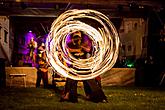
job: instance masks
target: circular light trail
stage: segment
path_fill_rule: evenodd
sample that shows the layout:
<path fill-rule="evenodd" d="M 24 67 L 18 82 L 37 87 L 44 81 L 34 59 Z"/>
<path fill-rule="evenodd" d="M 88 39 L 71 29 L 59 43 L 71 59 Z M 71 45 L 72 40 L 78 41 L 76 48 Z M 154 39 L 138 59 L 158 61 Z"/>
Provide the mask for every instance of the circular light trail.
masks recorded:
<path fill-rule="evenodd" d="M 118 56 L 119 44 L 119 37 L 117 32 L 114 26 L 107 16 L 97 11 L 93 10 L 86 9 L 84 10 L 79 10 L 75 9 L 73 10 L 69 10 L 61 14 L 52 24 L 50 32 L 46 40 L 46 47 L 47 59 L 49 63 L 55 71 L 56 70 L 60 75 L 76 80 L 85 80 L 94 78 L 100 75 L 108 70 L 112 68 L 116 61 Z M 80 31 L 82 32 L 89 37 L 92 41 L 93 54 L 87 58 L 85 59 L 77 59 L 71 55 L 66 45 L 67 44 L 67 40 L 72 33 L 77 32 L 75 31 Z M 73 66 L 68 66 L 71 65 Z"/>

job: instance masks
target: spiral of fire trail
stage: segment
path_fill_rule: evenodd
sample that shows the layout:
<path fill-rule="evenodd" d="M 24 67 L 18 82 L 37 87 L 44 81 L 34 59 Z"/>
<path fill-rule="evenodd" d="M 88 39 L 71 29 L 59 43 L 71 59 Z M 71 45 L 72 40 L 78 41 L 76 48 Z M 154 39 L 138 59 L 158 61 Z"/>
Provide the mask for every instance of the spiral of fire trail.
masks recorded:
<path fill-rule="evenodd" d="M 51 29 L 48 36 L 46 40 L 46 47 L 47 59 L 50 65 L 52 66 L 53 70 L 56 70 L 60 75 L 76 80 L 85 80 L 94 78 L 102 74 L 108 70 L 112 68 L 116 61 L 118 56 L 119 46 L 119 37 L 117 32 L 114 26 L 107 16 L 97 11 L 88 9 L 80 10 L 75 9 L 73 10 L 69 10 L 61 14 L 52 24 Z M 75 32 L 76 31 L 80 31 L 84 33 L 92 40 L 92 47 L 94 51 L 92 55 L 85 59 L 77 59 L 72 56 L 69 52 L 66 45 L 68 37 L 71 33 Z"/>

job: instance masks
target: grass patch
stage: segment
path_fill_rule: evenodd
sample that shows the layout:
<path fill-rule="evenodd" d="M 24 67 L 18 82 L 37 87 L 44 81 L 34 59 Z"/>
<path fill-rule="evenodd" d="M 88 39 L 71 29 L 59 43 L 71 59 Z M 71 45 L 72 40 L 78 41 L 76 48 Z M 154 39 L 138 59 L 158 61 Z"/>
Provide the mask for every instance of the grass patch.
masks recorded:
<path fill-rule="evenodd" d="M 80 97 L 78 99 L 79 102 L 77 103 L 63 102 L 59 102 L 60 97 L 53 89 L 33 88 L 10 88 L 0 89 L 0 110 L 22 110 L 20 109 L 27 110 L 78 110 L 107 110 L 136 110 L 134 109 L 141 110 L 165 110 L 165 89 L 149 88 L 145 88 L 125 87 L 104 87 L 103 89 L 107 97 L 109 102 L 107 103 L 94 103 L 86 100 Z M 85 95 L 82 88 L 78 88 L 78 93 Z"/>

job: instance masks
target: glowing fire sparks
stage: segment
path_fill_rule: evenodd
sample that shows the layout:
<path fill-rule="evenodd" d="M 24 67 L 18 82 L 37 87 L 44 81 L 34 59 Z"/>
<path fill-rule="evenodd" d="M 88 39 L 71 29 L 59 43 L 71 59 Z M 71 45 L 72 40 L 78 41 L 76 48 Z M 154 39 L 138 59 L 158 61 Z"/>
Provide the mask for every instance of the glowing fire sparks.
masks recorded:
<path fill-rule="evenodd" d="M 46 40 L 46 49 L 48 62 L 49 62 L 53 69 L 57 71 L 60 75 L 76 80 L 85 80 L 94 78 L 100 75 L 108 70 L 112 68 L 115 63 L 118 56 L 119 40 L 118 34 L 114 26 L 111 22 L 108 17 L 107 17 L 103 14 L 99 12 L 94 10 L 90 10 L 86 9 L 87 10 L 69 10 L 60 15 L 53 23 L 49 34 L 47 39 Z M 75 32 L 76 31 L 80 31 L 84 33 L 92 40 L 93 55 L 85 59 L 77 59 L 72 56 L 69 52 L 66 45 L 68 37 L 71 33 Z M 92 26 L 90 22 L 95 23 L 100 24 L 98 25 Z M 75 67 L 70 67 L 67 65 L 72 65 Z"/>

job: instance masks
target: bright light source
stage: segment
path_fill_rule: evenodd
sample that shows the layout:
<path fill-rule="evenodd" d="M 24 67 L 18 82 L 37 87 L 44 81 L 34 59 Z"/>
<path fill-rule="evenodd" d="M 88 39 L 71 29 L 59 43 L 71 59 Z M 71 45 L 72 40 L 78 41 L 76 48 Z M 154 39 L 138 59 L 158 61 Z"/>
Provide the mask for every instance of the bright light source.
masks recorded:
<path fill-rule="evenodd" d="M 93 10 L 85 9 L 87 10 L 69 10 L 61 14 L 53 23 L 45 44 L 46 48 L 47 58 L 49 63 L 55 71 L 56 70 L 60 75 L 76 80 L 83 80 L 92 79 L 100 75 L 108 70 L 112 68 L 116 61 L 118 56 L 119 44 L 119 37 L 117 32 L 114 26 L 107 16 L 97 11 Z M 93 43 L 92 45 L 95 51 L 94 50 L 94 55 L 86 59 L 77 59 L 72 57 L 69 53 L 70 53 L 66 46 L 66 42 L 67 36 L 71 33 L 75 32 L 76 31 L 81 31 L 91 38 Z M 96 23 L 99 24 L 98 28 L 95 24 L 94 28 L 90 23 L 90 21 L 88 22 L 83 22 L 88 20 L 85 19 L 88 19 L 92 21 L 92 23 Z M 67 67 L 69 66 L 63 63 L 63 61 L 69 64 L 69 65 L 73 65 L 73 67 Z M 64 61 L 60 60 L 59 56 L 59 52 L 60 50 L 60 54 Z"/>

